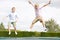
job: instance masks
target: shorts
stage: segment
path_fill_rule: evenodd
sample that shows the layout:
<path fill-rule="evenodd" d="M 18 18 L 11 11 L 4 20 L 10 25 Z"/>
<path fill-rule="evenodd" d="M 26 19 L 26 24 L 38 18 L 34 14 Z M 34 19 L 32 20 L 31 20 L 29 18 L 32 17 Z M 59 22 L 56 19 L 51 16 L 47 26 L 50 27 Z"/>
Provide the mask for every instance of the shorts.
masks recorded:
<path fill-rule="evenodd" d="M 16 26 L 16 22 L 8 22 L 8 24 L 10 27 L 12 23 L 13 26 Z"/>
<path fill-rule="evenodd" d="M 39 16 L 35 18 L 32 23 L 34 24 L 35 23 L 38 21 L 40 21 L 42 24 L 43 20 L 42 17 Z"/>

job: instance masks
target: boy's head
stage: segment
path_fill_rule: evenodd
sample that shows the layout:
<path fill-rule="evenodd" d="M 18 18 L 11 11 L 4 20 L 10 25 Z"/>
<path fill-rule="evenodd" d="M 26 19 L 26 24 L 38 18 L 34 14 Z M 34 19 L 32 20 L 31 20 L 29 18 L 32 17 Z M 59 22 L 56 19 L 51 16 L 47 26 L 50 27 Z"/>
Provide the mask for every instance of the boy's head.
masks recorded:
<path fill-rule="evenodd" d="M 16 12 L 15 11 L 15 7 L 12 7 L 12 13 Z"/>
<path fill-rule="evenodd" d="M 35 5 L 35 8 L 38 8 L 39 6 L 39 4 L 37 2 Z"/>

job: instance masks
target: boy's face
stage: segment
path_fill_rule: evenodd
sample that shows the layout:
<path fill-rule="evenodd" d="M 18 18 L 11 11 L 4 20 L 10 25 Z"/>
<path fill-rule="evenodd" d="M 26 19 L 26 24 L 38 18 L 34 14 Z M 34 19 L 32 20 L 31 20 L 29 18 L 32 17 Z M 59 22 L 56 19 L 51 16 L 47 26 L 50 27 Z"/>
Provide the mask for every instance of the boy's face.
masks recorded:
<path fill-rule="evenodd" d="M 12 13 L 16 12 L 15 11 L 15 7 L 12 8 Z"/>
<path fill-rule="evenodd" d="M 38 8 L 40 6 L 37 4 L 35 4 L 35 8 Z"/>

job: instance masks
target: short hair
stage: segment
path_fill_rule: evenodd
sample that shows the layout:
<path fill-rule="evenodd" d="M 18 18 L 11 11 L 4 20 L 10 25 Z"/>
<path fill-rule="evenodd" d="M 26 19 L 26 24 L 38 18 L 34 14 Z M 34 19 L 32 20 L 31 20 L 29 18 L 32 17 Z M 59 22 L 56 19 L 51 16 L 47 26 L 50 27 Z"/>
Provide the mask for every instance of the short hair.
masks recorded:
<path fill-rule="evenodd" d="M 38 2 L 37 4 L 36 2 L 35 6 L 39 6 Z"/>
<path fill-rule="evenodd" d="M 15 9 L 15 7 L 12 7 L 12 9 Z"/>

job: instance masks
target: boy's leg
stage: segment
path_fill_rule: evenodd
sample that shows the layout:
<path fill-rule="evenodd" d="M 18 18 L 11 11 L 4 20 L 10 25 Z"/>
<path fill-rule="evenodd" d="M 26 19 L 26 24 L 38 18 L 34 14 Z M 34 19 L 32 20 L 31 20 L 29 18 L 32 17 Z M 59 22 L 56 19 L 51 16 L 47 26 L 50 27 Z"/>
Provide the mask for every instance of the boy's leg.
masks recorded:
<path fill-rule="evenodd" d="M 45 31 L 49 31 L 48 30 L 45 25 L 45 22 L 43 21 L 41 22 L 43 26 Z"/>
<path fill-rule="evenodd" d="M 11 30 L 10 29 L 11 24 L 12 23 L 8 22 L 8 26 L 9 36 L 11 34 Z"/>
<path fill-rule="evenodd" d="M 42 22 L 41 22 L 43 26 L 44 27 L 45 27 L 45 23 L 42 19 Z"/>
<path fill-rule="evenodd" d="M 42 18 L 41 16 L 39 19 L 43 26 L 45 31 L 47 31 L 49 30 L 45 27 L 45 23 L 43 19 Z"/>
<path fill-rule="evenodd" d="M 38 18 L 35 18 L 32 23 L 30 27 L 31 30 L 33 26 L 38 20 Z"/>
<path fill-rule="evenodd" d="M 13 22 L 13 25 L 16 36 L 17 35 L 16 26 L 16 22 Z"/>
<path fill-rule="evenodd" d="M 39 20 L 42 24 L 44 28 L 45 27 L 45 23 L 43 19 L 41 19 L 43 18 L 39 16 Z"/>

